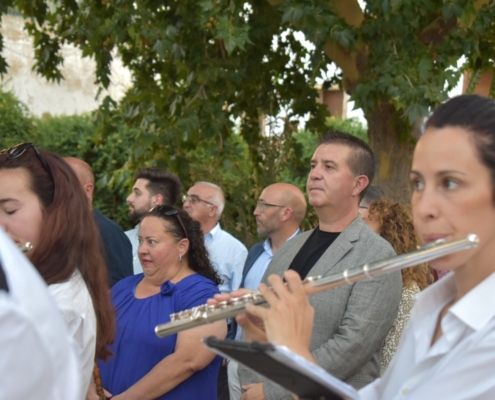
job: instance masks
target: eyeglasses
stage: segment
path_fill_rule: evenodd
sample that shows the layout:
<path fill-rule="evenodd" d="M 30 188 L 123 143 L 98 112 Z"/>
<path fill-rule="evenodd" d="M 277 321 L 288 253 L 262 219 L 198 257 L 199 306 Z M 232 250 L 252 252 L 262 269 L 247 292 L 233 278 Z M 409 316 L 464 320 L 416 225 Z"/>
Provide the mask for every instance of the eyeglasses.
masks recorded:
<path fill-rule="evenodd" d="M 205 200 L 201 199 L 198 195 L 194 195 L 194 194 L 192 195 L 184 195 L 182 199 L 184 204 L 187 201 L 189 201 L 194 204 L 196 204 L 200 202 L 203 202 L 209 205 L 214 206 L 214 204 Z"/>
<path fill-rule="evenodd" d="M 34 144 L 35 143 L 28 142 L 22 143 L 15 146 L 7 150 L 7 154 L 10 159 L 18 158 L 24 154 L 28 149 L 32 148 L 36 154 L 41 163 L 51 177 L 53 182 L 54 182 L 53 174 L 49 165 L 43 156 Z"/>
<path fill-rule="evenodd" d="M 166 205 L 157 205 L 152 208 L 151 208 L 150 212 L 156 211 L 162 214 L 167 216 L 171 216 L 175 215 L 177 218 L 182 228 L 186 238 L 188 238 L 187 232 L 178 212 L 178 210 L 173 207 Z"/>
<path fill-rule="evenodd" d="M 263 213 L 264 212 L 266 207 L 273 207 L 284 208 L 287 206 L 273 204 L 267 203 L 260 200 L 258 200 L 257 203 L 257 209 L 258 207 L 261 213 Z"/>

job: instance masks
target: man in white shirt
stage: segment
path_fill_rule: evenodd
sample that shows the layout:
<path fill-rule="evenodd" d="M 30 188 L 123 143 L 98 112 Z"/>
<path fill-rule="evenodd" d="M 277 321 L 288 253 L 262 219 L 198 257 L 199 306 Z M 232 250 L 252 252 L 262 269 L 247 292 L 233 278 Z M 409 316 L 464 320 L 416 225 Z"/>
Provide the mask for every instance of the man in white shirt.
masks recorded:
<path fill-rule="evenodd" d="M 35 269 L 0 227 L 0 267 L 3 273 L 3 287 L 0 291 L 0 399 L 9 399 L 38 400 L 36 399 L 75 400 L 79 398 L 82 387 L 80 360 L 78 359 L 75 343 L 69 335 L 64 320 L 53 299 L 48 292 L 46 285 Z"/>
<path fill-rule="evenodd" d="M 205 182 L 198 182 L 189 189 L 187 195 L 183 197 L 184 203 L 184 209 L 192 218 L 200 223 L 202 231 L 205 237 L 205 244 L 209 254 L 213 266 L 219 275 L 223 282 L 219 287 L 221 293 L 227 293 L 239 288 L 241 281 L 243 268 L 247 255 L 247 249 L 241 242 L 225 231 L 221 229 L 220 224 L 218 222 L 224 208 L 225 202 L 225 198 L 222 189 L 213 183 Z"/>
<path fill-rule="evenodd" d="M 182 185 L 179 178 L 174 174 L 163 169 L 155 168 L 139 168 L 136 173 L 136 180 L 131 193 L 126 200 L 129 205 L 129 216 L 133 219 L 141 221 L 144 215 L 154 206 L 163 204 L 172 206 L 179 200 L 182 189 Z M 131 242 L 132 246 L 133 264 L 134 274 L 142 273 L 143 271 L 138 255 L 138 244 L 139 229 L 140 223 L 135 228 L 125 232 Z"/>
<path fill-rule="evenodd" d="M 227 293 L 239 288 L 241 282 L 243 269 L 247 254 L 247 249 L 241 242 L 225 231 L 220 228 L 219 220 L 225 205 L 225 197 L 221 188 L 213 183 L 205 182 L 197 182 L 188 191 L 187 195 L 183 197 L 184 209 L 192 218 L 200 223 L 205 240 L 205 245 L 208 251 L 213 266 L 219 275 L 223 282 L 218 286 L 222 293 Z M 228 387 L 226 366 L 223 362 L 218 378 L 218 386 L 219 400 L 224 400 L 228 399 Z M 229 323 L 229 331 L 231 326 Z"/>
<path fill-rule="evenodd" d="M 265 188 L 260 195 L 254 214 L 256 218 L 258 234 L 267 237 L 266 241 L 259 242 L 250 248 L 243 272 L 243 277 L 240 287 L 256 290 L 272 258 L 283 244 L 300 232 L 299 226 L 305 215 L 307 207 L 305 197 L 301 190 L 294 185 L 286 183 L 276 183 Z M 228 364 L 228 375 L 230 399 L 235 400 L 239 399 L 242 393 L 237 372 L 237 362 L 231 360 Z M 241 337 L 242 331 L 234 322 L 232 336 L 239 341 Z"/>

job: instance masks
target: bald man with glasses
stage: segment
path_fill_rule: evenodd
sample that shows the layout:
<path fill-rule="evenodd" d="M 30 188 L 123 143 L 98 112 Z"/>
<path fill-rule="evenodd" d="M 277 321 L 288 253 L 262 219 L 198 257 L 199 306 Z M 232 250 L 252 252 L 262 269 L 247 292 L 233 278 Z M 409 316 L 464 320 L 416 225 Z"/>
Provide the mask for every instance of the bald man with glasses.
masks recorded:
<path fill-rule="evenodd" d="M 254 214 L 256 218 L 258 234 L 267 239 L 256 244 L 250 248 L 244 268 L 240 287 L 256 290 L 270 262 L 281 246 L 300 232 L 299 226 L 304 218 L 307 207 L 305 197 L 302 191 L 294 185 L 286 183 L 275 183 L 265 188 L 260 195 Z M 242 393 L 237 372 L 238 364 L 234 361 L 230 361 L 228 365 L 228 375 L 230 400 L 239 399 Z M 233 327 L 228 336 L 240 340 L 243 331 L 234 323 Z"/>
<path fill-rule="evenodd" d="M 208 251 L 213 266 L 219 275 L 223 282 L 218 286 L 221 292 L 226 293 L 239 288 L 242 276 L 242 271 L 247 255 L 247 249 L 242 243 L 227 232 L 223 230 L 218 222 L 225 206 L 225 197 L 223 191 L 218 185 L 208 182 L 197 182 L 188 190 L 187 195 L 183 197 L 183 209 L 195 220 L 201 224 L 201 229 L 205 238 L 205 245 Z"/>

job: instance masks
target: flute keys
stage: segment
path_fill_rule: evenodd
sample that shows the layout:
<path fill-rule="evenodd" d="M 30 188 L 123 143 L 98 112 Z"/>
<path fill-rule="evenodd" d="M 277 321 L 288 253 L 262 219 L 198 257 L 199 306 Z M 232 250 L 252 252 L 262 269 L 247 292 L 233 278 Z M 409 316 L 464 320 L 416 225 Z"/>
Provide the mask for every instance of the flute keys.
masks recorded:
<path fill-rule="evenodd" d="M 233 297 L 228 300 L 229 305 L 234 306 L 239 304 L 243 304 L 242 303 L 240 296 L 239 298 L 235 298 Z"/>
<path fill-rule="evenodd" d="M 304 284 L 316 281 L 321 279 L 323 277 L 320 275 L 316 276 L 307 277 L 303 282 Z"/>
<path fill-rule="evenodd" d="M 203 313 L 201 310 L 201 307 L 196 307 L 192 309 L 191 318 L 195 320 L 196 320 L 202 317 Z"/>
<path fill-rule="evenodd" d="M 221 309 L 223 310 L 227 308 L 229 304 L 228 301 L 220 301 L 222 302 L 218 302 L 217 307 L 217 309 Z"/>
<path fill-rule="evenodd" d="M 249 294 L 246 294 L 240 297 L 240 301 L 245 304 L 249 302 L 251 299 L 251 293 L 247 293 Z"/>

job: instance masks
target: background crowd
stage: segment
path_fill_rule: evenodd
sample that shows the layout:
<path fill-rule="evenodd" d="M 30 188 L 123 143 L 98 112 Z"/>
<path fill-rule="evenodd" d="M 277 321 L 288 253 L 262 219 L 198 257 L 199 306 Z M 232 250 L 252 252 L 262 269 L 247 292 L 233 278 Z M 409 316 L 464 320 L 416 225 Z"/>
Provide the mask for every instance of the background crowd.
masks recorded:
<path fill-rule="evenodd" d="M 75 157 L 62 158 L 31 143 L 24 143 L 2 151 L 0 158 L 0 183 L 3 188 L 0 202 L 3 207 L 2 226 L 19 246 L 28 240 L 34 247 L 28 257 L 41 274 L 63 313 L 83 363 L 80 398 L 112 397 L 118 399 L 149 398 L 172 399 L 202 398 L 207 399 L 280 399 L 292 396 L 286 391 L 233 361 L 221 360 L 203 347 L 200 338 L 211 335 L 246 340 L 243 331 L 235 321 L 223 321 L 158 340 L 153 327 L 168 320 L 169 315 L 204 303 L 218 293 L 228 293 L 241 287 L 255 289 L 273 273 L 280 275 L 287 269 L 295 270 L 302 277 L 320 274 L 414 250 L 419 243 L 408 206 L 387 200 L 378 187 L 369 187 L 375 172 L 374 156 L 367 144 L 352 135 L 330 130 L 321 140 L 312 158 L 306 187 L 308 199 L 318 218 L 317 228 L 308 231 L 301 227 L 307 208 L 306 197 L 297 186 L 286 183 L 274 183 L 264 188 L 257 201 L 254 217 L 259 235 L 266 238 L 249 249 L 220 226 L 219 221 L 226 203 L 224 191 L 215 183 L 199 181 L 183 191 L 180 179 L 169 171 L 153 168 L 141 168 L 136 171 L 134 185 L 127 199 L 129 217 L 137 222 L 134 228 L 124 233 L 119 226 L 92 207 L 95 181 L 90 165 Z M 311 301 L 315 309 L 315 327 L 311 348 L 319 364 L 341 379 L 359 389 L 383 373 L 396 349 L 402 331 L 409 317 L 414 295 L 434 281 L 427 265 L 420 265 L 402 273 L 393 273 L 385 277 L 313 296 Z M 115 322 L 107 288 L 111 288 L 111 301 L 116 311 Z M 180 199 L 183 207 L 175 208 Z"/>

